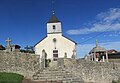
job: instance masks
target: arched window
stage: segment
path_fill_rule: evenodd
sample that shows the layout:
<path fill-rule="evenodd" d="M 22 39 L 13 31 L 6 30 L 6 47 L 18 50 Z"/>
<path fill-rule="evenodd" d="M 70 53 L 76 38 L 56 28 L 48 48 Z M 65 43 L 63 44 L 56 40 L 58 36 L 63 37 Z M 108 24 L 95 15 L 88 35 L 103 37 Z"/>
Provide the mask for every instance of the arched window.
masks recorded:
<path fill-rule="evenodd" d="M 65 51 L 65 54 L 64 58 L 67 58 L 67 53 Z"/>
<path fill-rule="evenodd" d="M 55 24 L 54 26 L 53 24 L 53 30 L 57 29 L 56 28 Z"/>

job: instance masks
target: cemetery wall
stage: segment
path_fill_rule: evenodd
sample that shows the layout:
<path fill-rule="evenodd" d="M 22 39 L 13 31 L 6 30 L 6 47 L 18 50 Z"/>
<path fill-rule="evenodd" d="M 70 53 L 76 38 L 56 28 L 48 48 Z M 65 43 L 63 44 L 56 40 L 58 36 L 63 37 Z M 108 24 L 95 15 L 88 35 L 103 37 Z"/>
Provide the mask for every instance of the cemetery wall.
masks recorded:
<path fill-rule="evenodd" d="M 120 63 L 106 62 L 96 62 L 84 60 L 76 60 L 76 64 L 75 61 L 68 59 L 70 60 L 67 60 L 65 61 L 66 67 L 67 70 L 72 72 L 76 77 L 79 76 L 86 82 L 101 83 L 110 83 L 114 80 L 120 80 Z M 70 63 L 73 62 L 75 63 Z"/>
<path fill-rule="evenodd" d="M 34 78 L 35 76 L 36 80 L 46 80 L 45 78 L 49 79 L 50 80 L 55 79 L 53 80 L 58 80 L 60 78 L 64 80 L 64 82 L 67 78 L 70 81 L 69 79 L 76 81 L 92 82 L 97 83 L 111 83 L 113 79 L 114 80 L 119 80 L 120 78 L 120 63 L 116 63 L 108 62 L 110 63 L 96 62 L 84 60 L 66 59 L 60 61 L 65 61 L 59 64 L 62 65 L 63 68 L 62 69 L 56 66 L 52 67 L 52 66 L 47 68 L 43 70 L 40 70 L 39 57 L 39 55 L 31 54 L 16 52 L 8 52 L 0 51 L 0 72 L 8 72 L 17 73 L 22 75 L 26 78 L 35 80 Z M 73 81 L 72 83 L 74 83 Z"/>
<path fill-rule="evenodd" d="M 23 53 L 17 52 L 8 52 L 0 51 L 0 72 L 8 72 L 17 73 L 22 75 L 27 78 L 31 78 L 34 73 L 39 69 L 39 56 L 34 54 Z"/>

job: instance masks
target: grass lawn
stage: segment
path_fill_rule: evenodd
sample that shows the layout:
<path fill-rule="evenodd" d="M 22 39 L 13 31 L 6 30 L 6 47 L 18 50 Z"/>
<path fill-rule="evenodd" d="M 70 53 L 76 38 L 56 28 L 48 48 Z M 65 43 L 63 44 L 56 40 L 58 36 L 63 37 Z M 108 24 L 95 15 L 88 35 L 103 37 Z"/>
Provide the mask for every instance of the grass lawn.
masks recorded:
<path fill-rule="evenodd" d="M 22 83 L 22 81 L 24 77 L 21 75 L 13 73 L 10 73 L 0 72 L 0 83 Z"/>

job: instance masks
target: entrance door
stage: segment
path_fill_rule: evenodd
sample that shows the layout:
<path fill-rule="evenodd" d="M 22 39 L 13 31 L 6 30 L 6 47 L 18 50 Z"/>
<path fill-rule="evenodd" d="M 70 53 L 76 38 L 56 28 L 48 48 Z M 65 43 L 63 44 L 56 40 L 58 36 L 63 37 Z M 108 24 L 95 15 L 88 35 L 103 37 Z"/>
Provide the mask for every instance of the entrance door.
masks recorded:
<path fill-rule="evenodd" d="M 53 60 L 56 61 L 58 60 L 58 50 L 53 50 Z"/>

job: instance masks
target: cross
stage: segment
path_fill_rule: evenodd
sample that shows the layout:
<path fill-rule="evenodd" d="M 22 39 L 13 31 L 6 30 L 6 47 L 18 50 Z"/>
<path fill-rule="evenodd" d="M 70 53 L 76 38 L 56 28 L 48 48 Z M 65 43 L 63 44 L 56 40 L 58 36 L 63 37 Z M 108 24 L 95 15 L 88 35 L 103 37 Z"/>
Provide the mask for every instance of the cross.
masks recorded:
<path fill-rule="evenodd" d="M 54 0 L 52 0 L 52 14 L 54 15 L 55 14 L 54 5 Z"/>
<path fill-rule="evenodd" d="M 12 40 L 8 37 L 9 38 L 5 41 L 9 44 L 6 46 L 10 46 L 10 42 L 12 42 Z"/>
<path fill-rule="evenodd" d="M 98 47 L 98 40 L 96 38 L 96 47 Z"/>

